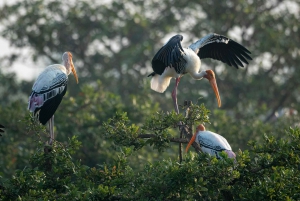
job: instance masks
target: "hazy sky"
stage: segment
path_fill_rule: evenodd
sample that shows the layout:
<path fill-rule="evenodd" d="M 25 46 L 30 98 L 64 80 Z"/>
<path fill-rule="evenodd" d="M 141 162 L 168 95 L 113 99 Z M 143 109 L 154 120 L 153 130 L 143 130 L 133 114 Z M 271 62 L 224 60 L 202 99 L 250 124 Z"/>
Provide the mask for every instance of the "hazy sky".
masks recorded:
<path fill-rule="evenodd" d="M 12 66 L 1 66 L 2 70 L 5 72 L 16 72 L 18 79 L 32 80 L 33 79 L 37 77 L 39 73 L 43 70 L 43 66 L 38 65 L 37 63 L 33 63 L 30 56 L 24 56 L 30 54 L 30 51 L 27 49 L 22 50 L 10 47 L 9 42 L 5 39 L 1 37 L 0 38 L 0 47 L 1 45 L 0 52 L 0 57 L 2 57 L 16 51 L 22 53 L 22 58 L 17 60 Z"/>
<path fill-rule="evenodd" d="M 45 66 L 42 65 L 45 65 L 41 62 L 36 63 L 32 62 L 30 54 L 30 49 L 28 48 L 22 49 L 14 48 L 10 46 L 9 41 L 0 36 L 0 58 L 4 56 L 9 55 L 13 52 L 21 53 L 22 57 L 11 66 L 1 66 L 2 70 L 5 72 L 16 72 L 18 79 L 22 79 L 29 80 L 35 79 Z M 18 1 L 19 0 L 0 0 L 0 7 L 5 4 L 12 4 Z M 0 23 L 0 30 L 3 28 Z"/>

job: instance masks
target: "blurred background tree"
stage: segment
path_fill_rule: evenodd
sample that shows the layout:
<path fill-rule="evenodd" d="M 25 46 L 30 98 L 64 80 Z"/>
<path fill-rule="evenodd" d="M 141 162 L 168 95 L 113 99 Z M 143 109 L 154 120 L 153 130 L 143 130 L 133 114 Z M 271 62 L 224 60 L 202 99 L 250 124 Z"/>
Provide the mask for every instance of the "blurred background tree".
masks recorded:
<path fill-rule="evenodd" d="M 79 154 L 74 157 L 91 166 L 113 161 L 118 147 L 103 137 L 102 123 L 117 112 L 127 112 L 130 122 L 139 125 L 149 116 L 159 111 L 172 111 L 171 92 L 174 82 L 163 95 L 150 90 L 150 79 L 146 77 L 151 71 L 151 60 L 157 50 L 173 35 L 179 33 L 184 36 L 183 42 L 185 46 L 211 32 L 225 35 L 241 43 L 251 51 L 254 59 L 246 68 L 237 70 L 219 62 L 207 59 L 202 62 L 202 69 L 212 69 L 216 72 L 217 80 L 222 101 L 222 107 L 218 108 L 212 90 L 205 90 L 210 87 L 207 82 L 193 80 L 186 76 L 181 81 L 178 94 L 179 104 L 186 99 L 205 104 L 211 111 L 209 130 L 222 134 L 232 145 L 233 150 L 246 149 L 248 140 L 261 140 L 265 132 L 281 138 L 280 134 L 286 127 L 298 125 L 299 119 L 299 78 L 300 72 L 299 63 L 300 23 L 300 2 L 296 0 L 286 1 L 230 0 L 220 1 L 176 0 L 158 1 L 154 0 L 142 1 L 138 0 L 128 1 L 113 0 L 100 2 L 95 0 L 85 1 L 61 1 L 41 0 L 35 1 L 25 0 L 0 7 L 1 36 L 10 42 L 11 47 L 22 49 L 29 48 L 31 52 L 30 57 L 40 69 L 54 63 L 60 63 L 62 53 L 66 51 L 72 52 L 80 83 L 76 85 L 73 78 L 70 78 L 68 92 L 56 113 L 55 131 L 58 141 L 65 142 L 73 135 L 77 135 L 82 144 Z M 27 101 L 33 81 L 17 80 L 15 75 L 3 72 L 23 55 L 16 53 L 1 58 L 0 84 L 0 123 L 6 126 L 6 134 L 0 140 L 0 171 L 6 176 L 13 174 L 16 169 L 21 169 L 28 164 L 29 155 L 34 151 L 36 137 L 29 132 L 21 120 L 28 118 Z M 173 145 L 162 154 L 149 147 L 143 149 L 131 159 L 132 167 L 139 168 L 147 161 L 153 161 L 168 157 L 177 159 L 177 145 Z M 178 136 L 178 129 L 172 129 L 174 136 Z"/>

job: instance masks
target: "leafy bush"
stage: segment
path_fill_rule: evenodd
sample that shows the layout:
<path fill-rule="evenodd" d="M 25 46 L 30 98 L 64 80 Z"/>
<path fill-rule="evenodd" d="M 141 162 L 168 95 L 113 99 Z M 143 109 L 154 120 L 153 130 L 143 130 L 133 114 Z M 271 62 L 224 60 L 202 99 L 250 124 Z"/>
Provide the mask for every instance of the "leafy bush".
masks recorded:
<path fill-rule="evenodd" d="M 168 147 L 171 138 L 176 142 L 169 131 L 179 120 L 184 124 L 194 122 L 208 122 L 209 111 L 203 106 L 193 105 L 190 109 L 191 114 L 188 118 L 172 113 L 167 114 L 161 113 L 152 116 L 140 127 L 130 123 L 126 113 L 118 114 L 103 124 L 103 129 L 107 132 L 101 132 L 104 137 L 119 145 L 119 152 L 115 152 L 115 161 L 109 164 L 104 164 L 94 167 L 90 167 L 84 164 L 79 160 L 75 160 L 74 156 L 78 154 L 82 145 L 75 136 L 69 139 L 67 145 L 56 141 L 52 147 L 46 146 L 41 140 L 36 143 L 37 149 L 31 157 L 29 166 L 17 171 L 10 179 L 1 179 L 1 200 L 296 200 L 300 198 L 300 190 L 299 183 L 300 173 L 299 169 L 300 165 L 300 130 L 290 128 L 281 135 L 285 138 L 277 140 L 273 136 L 264 135 L 261 145 L 254 141 L 249 142 L 250 150 L 238 151 L 236 160 L 228 158 L 225 153 L 221 153 L 224 159 L 220 160 L 203 153 L 188 152 L 181 163 L 177 160 L 167 159 L 151 163 L 146 163 L 141 171 L 136 171 L 128 164 L 128 160 L 137 152 L 141 151 L 142 147 L 149 144 L 161 152 Z M 28 123 L 35 132 L 45 132 L 33 121 Z M 154 132 L 148 138 L 140 137 L 146 131 Z M 192 115 L 194 110 L 203 115 Z"/>

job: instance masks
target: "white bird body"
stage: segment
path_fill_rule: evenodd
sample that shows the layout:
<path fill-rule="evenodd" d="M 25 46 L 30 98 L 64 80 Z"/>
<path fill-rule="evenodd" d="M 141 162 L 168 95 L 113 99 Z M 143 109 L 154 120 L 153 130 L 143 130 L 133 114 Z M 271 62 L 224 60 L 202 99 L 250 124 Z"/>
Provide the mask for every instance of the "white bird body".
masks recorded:
<path fill-rule="evenodd" d="M 210 131 L 206 131 L 204 126 L 202 124 L 197 127 L 197 130 L 194 135 L 191 139 L 186 149 L 186 151 L 188 150 L 191 144 L 195 141 L 200 145 L 201 149 L 204 153 L 207 153 L 212 156 L 216 156 L 219 160 L 222 157 L 218 154 L 224 150 L 227 154 L 229 158 L 235 158 L 236 156 L 231 147 L 227 141 L 224 137 L 216 133 Z"/>
<path fill-rule="evenodd" d="M 233 155 L 232 148 L 224 137 L 220 135 L 210 131 L 199 131 L 197 134 L 196 141 L 200 146 L 202 151 L 212 156 L 217 156 L 215 157 L 220 158 L 219 153 L 223 151 L 225 151 L 228 155 L 228 157 L 232 157 Z"/>
<path fill-rule="evenodd" d="M 189 48 L 183 48 L 185 53 L 184 57 L 187 62 L 185 66 L 185 70 L 187 74 L 188 72 L 193 78 L 198 80 L 203 78 L 203 76 L 201 76 L 197 77 L 199 73 L 201 66 L 201 61 L 197 54 L 191 49 Z"/>
<path fill-rule="evenodd" d="M 170 80 L 173 78 L 178 78 L 182 77 L 185 73 L 189 73 L 191 77 L 192 77 L 197 80 L 201 80 L 205 74 L 205 70 L 200 73 L 199 73 L 201 66 L 201 60 L 193 50 L 189 48 L 182 48 L 184 49 L 184 53 L 183 57 L 187 62 L 185 65 L 185 72 L 179 73 L 176 72 L 175 68 L 169 67 L 169 66 L 165 68 L 164 72 L 160 75 L 159 74 L 155 74 L 151 79 L 151 86 L 150 84 L 151 89 L 157 92 L 162 93 L 167 89 L 170 84 Z"/>
<path fill-rule="evenodd" d="M 185 53 L 183 57 L 187 62 L 185 65 L 185 72 L 181 73 L 177 73 L 175 69 L 175 68 L 170 67 L 166 67 L 164 71 L 161 75 L 157 74 L 153 75 L 152 77 L 150 86 L 152 90 L 157 91 L 155 92 L 163 93 L 167 88 L 170 84 L 170 80 L 173 78 L 178 78 L 182 77 L 185 73 L 189 73 L 193 78 L 198 80 L 202 79 L 205 74 L 205 71 L 198 73 L 200 71 L 201 65 L 201 60 L 193 50 L 189 48 L 183 48 Z"/>
<path fill-rule="evenodd" d="M 173 78 L 181 77 L 180 76 L 180 75 L 176 73 L 175 69 L 170 67 L 167 67 L 162 74 L 163 75 L 155 74 L 152 78 L 150 84 L 151 89 L 157 92 L 162 93 L 165 91 L 170 84 L 170 80 Z"/>
<path fill-rule="evenodd" d="M 46 67 L 44 71 L 39 75 L 32 88 L 32 92 L 29 98 L 28 105 L 28 109 L 33 112 L 35 117 L 44 125 L 49 121 L 50 136 L 50 140 L 49 144 L 52 144 L 52 140 L 54 139 L 54 133 L 53 129 L 54 125 L 54 114 L 62 100 L 62 99 L 65 94 L 67 89 L 68 76 L 72 71 L 78 84 L 78 79 L 74 65 L 72 59 L 72 54 L 69 52 L 65 52 L 62 57 L 63 65 L 59 64 L 49 65 L 51 66 Z"/>

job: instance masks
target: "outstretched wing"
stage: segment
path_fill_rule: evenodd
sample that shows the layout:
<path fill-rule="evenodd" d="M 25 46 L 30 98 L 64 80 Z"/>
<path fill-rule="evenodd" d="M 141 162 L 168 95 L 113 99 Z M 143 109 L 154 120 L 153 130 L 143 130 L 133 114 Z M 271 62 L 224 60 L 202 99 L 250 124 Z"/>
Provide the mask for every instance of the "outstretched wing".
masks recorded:
<path fill-rule="evenodd" d="M 236 68 L 238 68 L 238 66 L 244 67 L 243 63 L 248 64 L 248 63 L 247 59 L 252 60 L 250 56 L 251 52 L 243 46 L 240 44 L 224 36 L 220 35 L 213 33 L 215 34 L 210 34 L 202 38 L 196 42 L 190 45 L 189 48 L 193 49 L 198 55 L 200 59 L 209 58 L 216 59 Z"/>
<path fill-rule="evenodd" d="M 182 42 L 183 36 L 181 35 L 175 35 L 157 52 L 152 60 L 152 67 L 155 74 L 157 74 L 161 75 L 164 71 L 166 67 L 173 67 L 177 73 L 181 73 L 184 72 L 184 67 L 186 63 L 186 61 L 183 57 L 184 53 L 184 51 L 181 45 L 181 40 Z M 150 74 L 151 75 L 154 73 Z"/>

